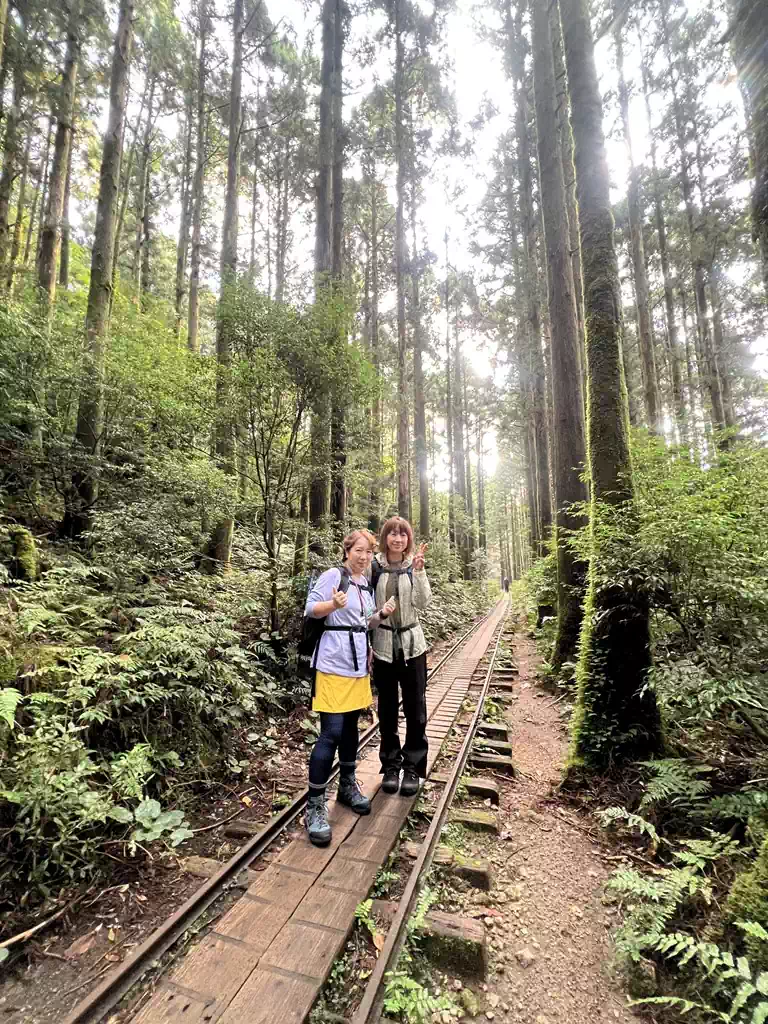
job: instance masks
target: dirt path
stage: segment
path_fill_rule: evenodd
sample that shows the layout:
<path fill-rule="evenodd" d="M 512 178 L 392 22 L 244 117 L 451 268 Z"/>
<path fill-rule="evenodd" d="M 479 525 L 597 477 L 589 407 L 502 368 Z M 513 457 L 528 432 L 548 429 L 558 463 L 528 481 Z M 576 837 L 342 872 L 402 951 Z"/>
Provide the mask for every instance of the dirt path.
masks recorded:
<path fill-rule="evenodd" d="M 613 975 L 611 932 L 616 922 L 612 912 L 601 902 L 602 888 L 611 870 L 601 857 L 601 847 L 586 834 L 595 824 L 587 818 L 582 818 L 551 792 L 558 782 L 567 751 L 567 737 L 558 708 L 550 695 L 535 683 L 536 656 L 533 644 L 521 631 L 515 636 L 515 652 L 519 667 L 519 681 L 508 717 L 512 730 L 513 756 L 519 777 L 503 788 L 500 816 L 502 823 L 502 849 L 491 856 L 497 870 L 490 915 L 485 920 L 491 944 L 493 969 L 477 1017 L 464 1019 L 510 1021 L 521 1024 L 593 1024 L 618 1021 L 638 1023 L 627 1007 L 620 980 Z"/>

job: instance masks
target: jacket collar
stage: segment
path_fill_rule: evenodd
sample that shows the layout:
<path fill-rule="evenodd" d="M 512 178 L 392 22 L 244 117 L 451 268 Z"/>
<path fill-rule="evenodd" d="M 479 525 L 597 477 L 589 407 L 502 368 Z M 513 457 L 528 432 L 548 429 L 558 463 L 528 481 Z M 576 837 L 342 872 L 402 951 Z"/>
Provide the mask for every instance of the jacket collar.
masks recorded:
<path fill-rule="evenodd" d="M 380 552 L 375 556 L 383 568 L 388 568 L 390 567 L 389 563 L 384 554 Z M 402 562 L 398 567 L 404 569 L 409 567 L 413 560 L 413 555 L 411 554 L 405 556 Z"/>

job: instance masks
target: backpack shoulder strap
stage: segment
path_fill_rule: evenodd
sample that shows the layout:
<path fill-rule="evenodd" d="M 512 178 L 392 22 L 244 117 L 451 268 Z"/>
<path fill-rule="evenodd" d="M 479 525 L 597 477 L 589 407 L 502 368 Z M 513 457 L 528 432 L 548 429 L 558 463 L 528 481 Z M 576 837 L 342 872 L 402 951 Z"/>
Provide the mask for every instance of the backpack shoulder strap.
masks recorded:
<path fill-rule="evenodd" d="M 374 594 L 376 590 L 379 579 L 384 571 L 378 559 L 374 557 L 371 564 L 371 588 Z"/>
<path fill-rule="evenodd" d="M 351 576 L 348 570 L 343 566 L 339 566 L 340 576 L 340 581 L 338 589 L 342 593 L 346 593 L 350 587 Z"/>

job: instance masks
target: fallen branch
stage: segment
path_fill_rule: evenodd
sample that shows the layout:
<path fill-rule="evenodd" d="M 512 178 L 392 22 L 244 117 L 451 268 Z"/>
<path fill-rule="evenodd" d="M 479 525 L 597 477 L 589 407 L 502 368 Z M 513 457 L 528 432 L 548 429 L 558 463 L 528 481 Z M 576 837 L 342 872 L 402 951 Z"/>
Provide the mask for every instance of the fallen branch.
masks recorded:
<path fill-rule="evenodd" d="M 33 927 L 6 940 L 0 943 L 0 949 L 7 948 L 25 940 L 47 927 L 59 919 L 85 897 L 91 889 L 75 898 L 49 918 Z"/>
<path fill-rule="evenodd" d="M 70 995 L 89 984 L 97 980 L 112 969 L 112 965 L 108 964 L 100 971 L 84 980 L 62 993 L 62 997 Z"/>

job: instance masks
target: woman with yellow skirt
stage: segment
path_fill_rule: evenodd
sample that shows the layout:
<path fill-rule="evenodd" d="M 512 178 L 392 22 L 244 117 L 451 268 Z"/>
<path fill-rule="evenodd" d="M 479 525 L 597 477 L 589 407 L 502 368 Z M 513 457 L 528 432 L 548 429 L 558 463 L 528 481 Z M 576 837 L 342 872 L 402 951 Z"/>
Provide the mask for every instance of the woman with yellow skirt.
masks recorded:
<path fill-rule="evenodd" d="M 307 598 L 304 615 L 326 620 L 314 654 L 316 673 L 312 709 L 320 713 L 321 730 L 312 752 L 309 765 L 309 795 L 305 819 L 309 839 L 314 845 L 325 846 L 330 843 L 332 835 L 328 818 L 326 789 L 335 754 L 338 749 L 340 776 L 337 799 L 359 814 L 370 814 L 370 801 L 362 794 L 355 778 L 358 742 L 358 720 L 360 711 L 373 703 L 370 685 L 368 630 L 375 628 L 390 615 L 396 605 L 393 598 L 376 613 L 374 599 L 366 574 L 370 566 L 376 538 L 366 530 L 356 530 L 343 539 L 344 564 L 342 569 L 330 568 L 318 578 Z M 343 574 L 349 586 L 342 587 Z"/>

